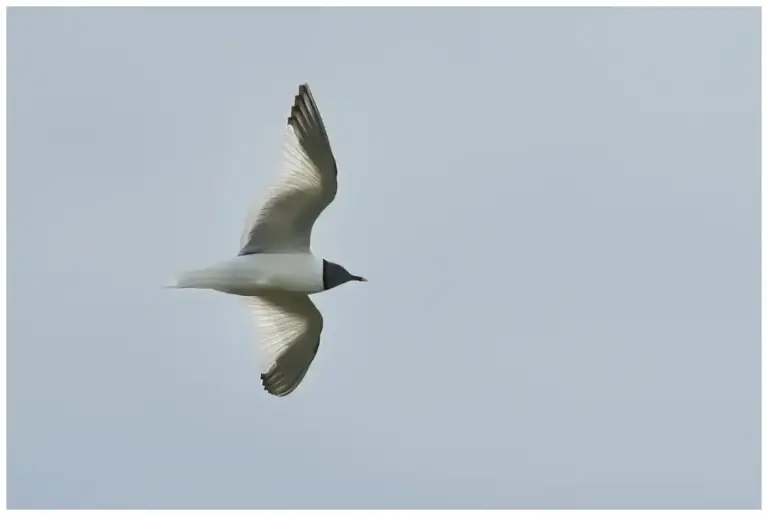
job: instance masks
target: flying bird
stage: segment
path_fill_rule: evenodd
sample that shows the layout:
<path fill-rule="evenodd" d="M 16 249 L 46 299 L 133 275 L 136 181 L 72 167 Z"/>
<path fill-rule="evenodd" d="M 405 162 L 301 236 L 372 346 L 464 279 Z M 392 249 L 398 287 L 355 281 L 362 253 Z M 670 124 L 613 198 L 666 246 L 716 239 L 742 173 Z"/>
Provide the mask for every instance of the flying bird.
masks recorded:
<path fill-rule="evenodd" d="M 261 381 L 266 391 L 275 396 L 286 396 L 295 390 L 304 378 L 318 350 L 323 324 L 323 317 L 308 295 L 329 290 L 351 281 L 367 281 L 362 277 L 351 274 L 343 266 L 313 255 L 310 246 L 312 228 L 317 218 L 334 199 L 337 192 L 337 166 L 321 116 L 308 85 L 303 83 L 299 87 L 287 124 L 280 177 L 267 191 L 266 202 L 249 215 L 241 239 L 241 249 L 236 257 L 210 267 L 182 273 L 173 287 L 207 289 L 245 297 L 261 335 L 262 367 Z"/>

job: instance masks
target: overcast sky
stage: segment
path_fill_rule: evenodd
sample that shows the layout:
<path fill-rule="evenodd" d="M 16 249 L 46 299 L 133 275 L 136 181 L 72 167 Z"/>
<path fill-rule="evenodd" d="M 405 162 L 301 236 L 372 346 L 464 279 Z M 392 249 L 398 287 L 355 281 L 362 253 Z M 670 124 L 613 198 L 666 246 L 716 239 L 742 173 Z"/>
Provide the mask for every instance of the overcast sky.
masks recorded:
<path fill-rule="evenodd" d="M 510 9 L 498 10 L 16 9 L 8 14 L 8 500 L 12 508 L 758 508 L 760 503 L 760 9 Z M 319 353 L 302 385 L 288 398 L 273 398 L 260 388 L 257 331 L 242 300 L 213 292 L 161 290 L 178 272 L 234 256 L 247 210 L 275 177 L 285 123 L 298 83 L 309 81 L 324 118 L 339 165 L 339 195 L 314 228 L 313 251 L 370 279 L 314 297 L 326 320 Z"/>

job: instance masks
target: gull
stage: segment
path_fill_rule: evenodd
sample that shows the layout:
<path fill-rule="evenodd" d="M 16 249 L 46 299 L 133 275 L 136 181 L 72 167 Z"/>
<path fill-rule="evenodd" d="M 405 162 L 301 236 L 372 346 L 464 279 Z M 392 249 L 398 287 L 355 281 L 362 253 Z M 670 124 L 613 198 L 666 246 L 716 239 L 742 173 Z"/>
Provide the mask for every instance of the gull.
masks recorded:
<path fill-rule="evenodd" d="M 368 281 L 362 277 L 351 274 L 341 265 L 315 256 L 310 249 L 311 231 L 316 220 L 337 194 L 337 166 L 321 116 L 308 85 L 303 83 L 298 89 L 288 121 L 284 140 L 281 173 L 277 182 L 268 188 L 265 203 L 249 213 L 241 239 L 241 249 L 236 257 L 203 269 L 182 272 L 173 288 L 209 289 L 245 298 L 261 335 L 260 346 L 263 358 L 261 381 L 268 394 L 282 397 L 292 393 L 302 381 L 318 351 L 324 319 L 308 295 L 329 290 L 351 281 Z"/>

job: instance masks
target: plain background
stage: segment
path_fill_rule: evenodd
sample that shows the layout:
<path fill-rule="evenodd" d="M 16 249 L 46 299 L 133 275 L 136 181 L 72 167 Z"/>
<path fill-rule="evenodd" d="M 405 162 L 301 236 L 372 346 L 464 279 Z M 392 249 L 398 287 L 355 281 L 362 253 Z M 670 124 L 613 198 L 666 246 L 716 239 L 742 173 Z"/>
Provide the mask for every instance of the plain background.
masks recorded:
<path fill-rule="evenodd" d="M 11 508 L 756 508 L 760 506 L 760 9 L 15 9 L 8 12 L 8 499 Z M 247 210 L 275 177 L 283 128 L 297 86 L 308 80 L 325 119 L 339 165 L 339 195 L 315 227 L 313 251 L 371 279 L 314 297 L 327 321 L 318 356 L 301 387 L 287 399 L 272 398 L 260 389 L 257 335 L 243 302 L 217 293 L 163 290 L 178 272 L 234 256 Z"/>

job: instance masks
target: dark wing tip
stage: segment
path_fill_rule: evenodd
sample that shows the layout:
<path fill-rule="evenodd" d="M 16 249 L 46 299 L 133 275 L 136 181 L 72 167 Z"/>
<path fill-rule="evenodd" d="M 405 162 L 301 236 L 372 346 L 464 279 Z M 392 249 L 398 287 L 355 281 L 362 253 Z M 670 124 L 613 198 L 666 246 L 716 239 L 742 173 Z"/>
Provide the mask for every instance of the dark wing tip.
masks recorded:
<path fill-rule="evenodd" d="M 260 376 L 264 389 L 270 394 L 280 397 L 286 396 L 290 394 L 297 388 L 304 378 L 319 349 L 320 341 L 319 336 L 313 347 L 311 356 L 309 360 L 300 371 L 293 375 L 287 376 L 283 370 L 278 366 L 278 363 L 273 364 L 267 373 L 262 373 Z"/>
<path fill-rule="evenodd" d="M 260 376 L 264 389 L 270 394 L 281 397 L 290 393 L 289 387 L 281 382 L 283 376 L 278 372 L 277 368 L 273 367 L 268 373 L 262 374 Z"/>
<path fill-rule="evenodd" d="M 337 167 L 335 158 L 330 150 L 330 144 L 325 127 L 307 82 L 299 85 L 298 92 L 295 96 L 290 115 L 287 120 L 287 125 L 292 127 L 300 141 L 305 145 L 305 138 L 316 142 L 312 144 L 315 148 L 308 151 L 313 159 L 317 158 L 323 162 L 327 162 L 328 166 L 332 167 L 334 176 L 337 175 Z"/>
<path fill-rule="evenodd" d="M 293 106 L 292 106 L 290 115 L 287 120 L 288 125 L 293 126 L 297 131 L 302 129 L 301 125 L 307 126 L 306 116 L 302 111 L 301 107 L 305 102 L 305 97 L 304 92 L 309 90 L 301 88 L 306 88 L 306 84 L 299 87 L 299 94 L 295 96 Z"/>

